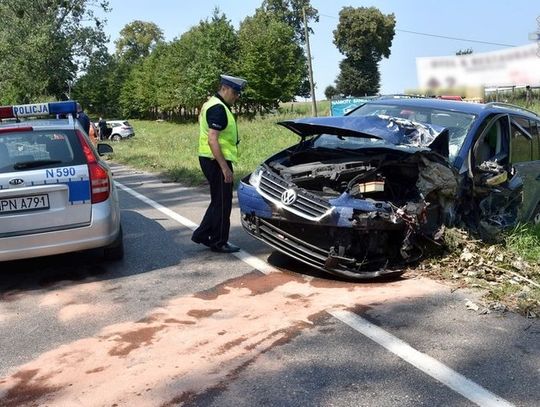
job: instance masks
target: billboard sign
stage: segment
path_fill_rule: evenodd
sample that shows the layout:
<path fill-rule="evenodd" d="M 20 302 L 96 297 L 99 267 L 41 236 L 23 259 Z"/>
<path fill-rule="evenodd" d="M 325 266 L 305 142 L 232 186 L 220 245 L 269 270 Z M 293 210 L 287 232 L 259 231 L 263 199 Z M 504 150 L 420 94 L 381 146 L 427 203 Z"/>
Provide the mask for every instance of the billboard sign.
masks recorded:
<path fill-rule="evenodd" d="M 355 97 L 351 98 L 336 99 L 331 100 L 331 116 L 343 116 L 358 106 L 369 100 L 374 97 Z"/>
<path fill-rule="evenodd" d="M 453 56 L 435 57 L 422 57 L 416 58 L 418 84 L 420 89 L 427 89 L 490 86 L 510 86 L 521 85 L 540 86 L 540 58 L 537 54 L 537 44 L 531 44 L 492 52 Z"/>

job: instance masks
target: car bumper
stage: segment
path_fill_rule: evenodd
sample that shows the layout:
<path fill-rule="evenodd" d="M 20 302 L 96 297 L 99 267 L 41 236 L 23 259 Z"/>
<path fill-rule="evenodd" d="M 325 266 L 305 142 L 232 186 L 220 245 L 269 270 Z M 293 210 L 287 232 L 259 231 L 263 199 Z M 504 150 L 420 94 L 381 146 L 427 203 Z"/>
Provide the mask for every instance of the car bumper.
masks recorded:
<path fill-rule="evenodd" d="M 352 208 L 336 208 L 330 216 L 320 222 L 307 221 L 298 217 L 287 218 L 287 214 L 274 207 L 270 206 L 258 193 L 254 187 L 242 181 L 238 189 L 238 198 L 241 211 L 241 219 L 242 225 L 246 232 L 277 250 L 293 258 L 322 271 L 352 280 L 365 280 L 382 277 L 399 275 L 403 273 L 402 269 L 382 267 L 375 267 L 363 257 L 354 256 L 343 249 L 345 241 L 367 244 L 370 234 L 378 229 L 380 233 L 399 234 L 404 228 L 400 225 L 390 224 L 386 222 L 374 220 L 371 225 L 354 225 L 351 221 Z M 387 231 L 381 231 L 385 226 Z"/>
<path fill-rule="evenodd" d="M 89 225 L 61 230 L 55 230 L 10 237 L 0 238 L 0 261 L 7 261 L 60 254 L 103 247 L 113 243 L 120 230 L 120 212 L 111 202 L 114 198 L 98 204 L 94 204 L 92 208 L 92 220 Z"/>

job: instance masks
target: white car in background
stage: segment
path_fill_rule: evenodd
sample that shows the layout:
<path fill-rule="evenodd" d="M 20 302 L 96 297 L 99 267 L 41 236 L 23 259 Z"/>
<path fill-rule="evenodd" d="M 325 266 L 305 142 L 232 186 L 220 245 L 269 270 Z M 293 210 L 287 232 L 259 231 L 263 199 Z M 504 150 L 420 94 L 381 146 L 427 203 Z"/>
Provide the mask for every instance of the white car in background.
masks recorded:
<path fill-rule="evenodd" d="M 130 123 L 126 120 L 108 120 L 107 123 L 108 133 L 111 132 L 107 136 L 107 138 L 113 141 L 120 141 L 123 139 L 127 139 L 135 136 L 134 130 Z"/>

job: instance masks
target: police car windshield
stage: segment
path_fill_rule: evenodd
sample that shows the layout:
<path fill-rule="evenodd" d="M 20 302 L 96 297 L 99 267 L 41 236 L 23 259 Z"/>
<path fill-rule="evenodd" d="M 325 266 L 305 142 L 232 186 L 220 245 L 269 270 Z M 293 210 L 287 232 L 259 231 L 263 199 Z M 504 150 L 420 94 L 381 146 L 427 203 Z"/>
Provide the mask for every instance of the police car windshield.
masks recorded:
<path fill-rule="evenodd" d="M 0 173 L 6 173 L 16 171 L 22 171 L 40 168 L 48 168 L 61 166 L 85 164 L 86 162 L 81 147 L 74 130 L 66 129 L 61 130 L 37 130 L 6 132 L 0 135 Z"/>

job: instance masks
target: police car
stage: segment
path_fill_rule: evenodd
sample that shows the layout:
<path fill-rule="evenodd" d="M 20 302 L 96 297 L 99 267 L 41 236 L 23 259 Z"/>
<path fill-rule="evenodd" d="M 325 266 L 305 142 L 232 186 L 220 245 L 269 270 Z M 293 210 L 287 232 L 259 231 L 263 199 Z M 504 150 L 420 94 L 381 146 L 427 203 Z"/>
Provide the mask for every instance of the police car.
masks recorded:
<path fill-rule="evenodd" d="M 0 107 L 0 261 L 6 261 L 72 252 L 103 247 L 105 258 L 112 260 L 122 259 L 124 253 L 119 202 L 111 171 L 100 156 L 113 151 L 107 144 L 98 144 L 95 148 L 76 118 L 77 106 L 75 101 L 65 101 Z"/>

